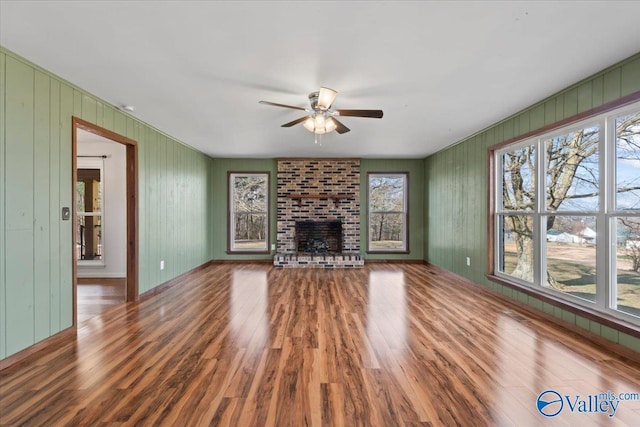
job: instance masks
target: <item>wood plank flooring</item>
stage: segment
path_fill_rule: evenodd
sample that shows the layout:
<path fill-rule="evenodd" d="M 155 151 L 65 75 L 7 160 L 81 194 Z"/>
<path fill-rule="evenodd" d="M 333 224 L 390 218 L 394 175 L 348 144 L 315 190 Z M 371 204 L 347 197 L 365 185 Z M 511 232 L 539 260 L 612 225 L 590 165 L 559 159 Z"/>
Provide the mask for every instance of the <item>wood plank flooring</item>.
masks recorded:
<path fill-rule="evenodd" d="M 0 424 L 27 426 L 130 426 L 194 426 L 217 425 L 242 426 L 489 426 L 581 425 L 634 426 L 640 422 L 640 400 L 620 401 L 615 415 L 570 412 L 568 405 L 554 418 L 544 418 L 536 409 L 537 395 L 550 388 L 570 397 L 593 395 L 606 391 L 640 393 L 639 366 L 539 318 L 534 318 L 482 291 L 458 284 L 455 279 L 426 265 L 372 264 L 358 270 L 277 269 L 264 264 L 224 264 L 209 266 L 181 284 L 139 303 L 125 303 L 80 324 L 75 341 L 41 353 L 0 372 Z"/>
<path fill-rule="evenodd" d="M 118 304 L 123 304 L 126 300 L 126 279 L 122 278 L 78 278 L 77 289 L 77 321 L 80 323 L 97 315 Z"/>

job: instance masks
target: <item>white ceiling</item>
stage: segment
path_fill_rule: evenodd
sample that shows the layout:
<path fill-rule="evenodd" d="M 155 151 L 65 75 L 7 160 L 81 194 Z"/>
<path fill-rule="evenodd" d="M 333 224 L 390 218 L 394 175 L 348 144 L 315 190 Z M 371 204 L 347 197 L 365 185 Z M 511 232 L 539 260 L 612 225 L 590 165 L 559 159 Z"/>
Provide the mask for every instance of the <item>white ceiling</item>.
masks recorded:
<path fill-rule="evenodd" d="M 268 157 L 293 156 L 393 158 L 423 158 L 618 61 L 640 51 L 640 1 L 435 1 L 423 2 L 313 1 L 283 2 L 255 1 L 234 2 L 210 1 L 0 1 L 0 42 L 3 46 L 114 105 L 135 105 L 132 115 L 199 150 L 214 157 Z M 284 129 L 280 125 L 300 117 L 303 112 L 257 104 L 261 100 L 308 107 L 307 95 L 323 85 L 339 91 L 334 108 L 384 109 L 384 119 L 346 117 L 341 120 L 352 132 L 341 135 L 334 132 L 323 137 L 322 146 L 314 145 L 313 136 L 300 125 Z"/>

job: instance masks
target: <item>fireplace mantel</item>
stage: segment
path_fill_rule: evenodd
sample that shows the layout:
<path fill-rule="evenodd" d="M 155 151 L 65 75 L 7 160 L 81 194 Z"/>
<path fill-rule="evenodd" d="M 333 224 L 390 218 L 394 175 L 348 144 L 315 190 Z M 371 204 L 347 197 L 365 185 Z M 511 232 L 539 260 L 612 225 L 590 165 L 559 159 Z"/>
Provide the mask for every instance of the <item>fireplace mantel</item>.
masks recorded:
<path fill-rule="evenodd" d="M 347 195 L 332 194 L 318 193 L 313 194 L 287 194 L 286 197 L 295 200 L 299 206 L 304 199 L 328 199 L 333 201 L 336 207 L 337 207 L 340 201 L 343 200 L 353 199 L 353 196 Z"/>

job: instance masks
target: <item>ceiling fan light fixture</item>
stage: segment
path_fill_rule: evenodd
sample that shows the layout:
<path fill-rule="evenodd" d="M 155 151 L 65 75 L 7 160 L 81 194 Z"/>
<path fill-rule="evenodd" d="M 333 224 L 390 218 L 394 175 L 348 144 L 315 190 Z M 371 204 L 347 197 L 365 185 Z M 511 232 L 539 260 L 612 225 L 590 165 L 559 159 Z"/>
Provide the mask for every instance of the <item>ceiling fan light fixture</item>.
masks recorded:
<path fill-rule="evenodd" d="M 311 132 L 314 132 L 315 130 L 315 122 L 313 118 L 309 117 L 303 123 L 304 128 Z"/>
<path fill-rule="evenodd" d="M 318 135 L 328 133 L 336 129 L 338 125 L 331 118 L 325 119 L 324 114 L 316 114 L 315 117 L 309 117 L 302 123 L 305 129 Z"/>
<path fill-rule="evenodd" d="M 337 125 L 335 121 L 331 118 L 330 118 L 325 121 L 325 129 L 327 133 L 333 131 L 337 128 Z"/>
<path fill-rule="evenodd" d="M 331 106 L 337 96 L 338 92 L 326 87 L 321 87 L 319 93 L 317 103 L 317 108 L 324 110 L 328 110 Z"/>

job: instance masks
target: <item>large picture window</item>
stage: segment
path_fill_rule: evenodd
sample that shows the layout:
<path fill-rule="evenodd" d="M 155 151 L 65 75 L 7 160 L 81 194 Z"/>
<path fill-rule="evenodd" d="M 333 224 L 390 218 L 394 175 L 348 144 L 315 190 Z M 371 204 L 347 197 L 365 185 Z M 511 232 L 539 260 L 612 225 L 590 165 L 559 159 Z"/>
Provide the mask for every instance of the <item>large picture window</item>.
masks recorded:
<path fill-rule="evenodd" d="M 269 172 L 238 173 L 232 172 L 228 176 L 229 202 L 229 241 L 228 248 L 229 252 L 254 253 L 268 253 L 269 233 Z"/>
<path fill-rule="evenodd" d="M 629 105 L 532 137 L 492 149 L 495 174 L 493 192 L 493 274 L 508 282 L 530 287 L 572 303 L 640 324 L 640 103 Z"/>
<path fill-rule="evenodd" d="M 407 213 L 408 179 L 408 173 L 368 173 L 368 252 L 408 252 L 408 246 L 407 225 L 408 217 Z"/>

